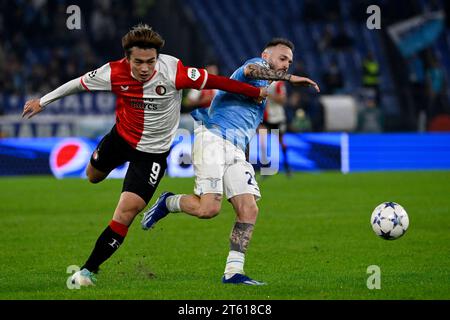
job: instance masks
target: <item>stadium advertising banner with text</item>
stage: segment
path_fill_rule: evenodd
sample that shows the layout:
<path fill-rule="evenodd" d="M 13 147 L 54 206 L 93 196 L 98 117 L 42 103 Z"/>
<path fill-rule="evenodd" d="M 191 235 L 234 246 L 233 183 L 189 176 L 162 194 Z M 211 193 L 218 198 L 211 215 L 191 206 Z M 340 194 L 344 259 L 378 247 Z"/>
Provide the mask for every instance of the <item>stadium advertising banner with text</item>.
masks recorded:
<path fill-rule="evenodd" d="M 45 114 L 58 115 L 104 115 L 113 114 L 116 106 L 116 99 L 114 95 L 108 92 L 99 92 L 97 93 L 68 96 L 55 101 L 46 108 Z M 19 95 L 5 94 L 0 94 L 0 102 L 5 114 L 10 115 L 18 114 L 22 113 L 25 102 L 31 97 Z"/>
<path fill-rule="evenodd" d="M 339 170 L 343 172 L 385 170 L 417 170 L 450 169 L 450 134 L 386 134 L 382 135 L 372 134 L 368 135 L 354 134 L 328 133 L 330 134 L 285 134 L 285 141 L 289 151 L 287 155 L 292 170 L 301 171 Z M 4 176 L 25 175 L 46 175 L 51 174 L 58 178 L 85 178 L 85 168 L 98 141 L 94 139 L 78 138 L 6 138 L 0 140 L 0 175 Z M 172 177 L 193 177 L 194 173 L 190 154 L 192 139 L 177 139 L 168 158 L 168 175 Z M 110 178 L 124 178 L 127 168 L 127 163 L 110 173 Z M 255 148 L 250 147 L 250 161 L 255 167 L 259 167 L 260 159 Z M 280 151 L 278 168 L 282 171 L 284 159 Z"/>

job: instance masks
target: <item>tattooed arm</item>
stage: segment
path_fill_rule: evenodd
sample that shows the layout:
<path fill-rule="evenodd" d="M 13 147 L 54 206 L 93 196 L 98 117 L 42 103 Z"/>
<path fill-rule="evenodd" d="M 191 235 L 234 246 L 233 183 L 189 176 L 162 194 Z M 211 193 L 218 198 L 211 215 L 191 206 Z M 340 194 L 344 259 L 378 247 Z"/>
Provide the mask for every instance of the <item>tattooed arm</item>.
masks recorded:
<path fill-rule="evenodd" d="M 282 80 L 289 81 L 292 75 L 288 74 L 284 71 L 280 70 L 281 71 L 276 71 L 272 69 L 267 68 L 257 64 L 250 64 L 245 67 L 244 71 L 244 75 L 249 78 L 253 79 L 268 80 L 276 81 L 277 80 Z"/>
<path fill-rule="evenodd" d="M 276 71 L 272 69 L 261 66 L 257 64 L 248 64 L 244 69 L 244 75 L 248 78 L 253 79 L 270 80 L 274 81 L 279 80 L 284 80 L 289 81 L 293 75 L 288 74 L 284 71 L 280 70 L 281 71 Z M 267 98 L 268 92 L 266 88 L 264 88 L 265 92 L 264 93 Z"/>
<path fill-rule="evenodd" d="M 279 80 L 289 81 L 290 83 L 294 85 L 310 87 L 310 86 L 315 88 L 317 92 L 320 92 L 319 86 L 315 82 L 308 78 L 304 77 L 300 77 L 295 75 L 289 74 L 287 72 L 280 70 L 278 71 L 271 69 L 255 64 L 250 64 L 245 67 L 244 71 L 244 75 L 249 78 L 253 79 L 270 80 L 274 81 Z"/>

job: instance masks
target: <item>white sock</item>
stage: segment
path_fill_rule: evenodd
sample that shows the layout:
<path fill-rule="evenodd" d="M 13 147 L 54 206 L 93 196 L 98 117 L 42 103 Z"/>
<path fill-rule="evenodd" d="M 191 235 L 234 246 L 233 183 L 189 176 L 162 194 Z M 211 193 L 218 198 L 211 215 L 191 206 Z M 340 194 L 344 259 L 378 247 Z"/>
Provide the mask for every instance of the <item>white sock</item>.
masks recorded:
<path fill-rule="evenodd" d="M 180 204 L 181 196 L 182 198 L 183 194 L 178 194 L 176 195 L 170 196 L 166 198 L 166 205 L 169 211 L 172 212 L 181 212 Z"/>
<path fill-rule="evenodd" d="M 242 274 L 244 274 L 244 270 L 245 254 L 240 252 L 231 250 L 228 255 L 225 269 L 224 273 L 225 277 L 225 279 L 229 279 L 232 276 L 237 273 Z"/>

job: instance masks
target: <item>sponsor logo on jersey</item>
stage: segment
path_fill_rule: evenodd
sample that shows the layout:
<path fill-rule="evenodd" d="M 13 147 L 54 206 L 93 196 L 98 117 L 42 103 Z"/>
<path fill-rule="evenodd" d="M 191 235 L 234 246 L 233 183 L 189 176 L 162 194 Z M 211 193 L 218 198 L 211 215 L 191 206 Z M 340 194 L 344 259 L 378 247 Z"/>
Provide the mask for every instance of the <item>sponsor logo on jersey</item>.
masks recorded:
<path fill-rule="evenodd" d="M 94 70 L 90 72 L 89 71 L 88 75 L 90 78 L 94 78 L 96 76 L 97 70 Z"/>
<path fill-rule="evenodd" d="M 158 85 L 155 89 L 156 93 L 161 96 L 165 95 L 165 94 L 167 91 L 165 87 L 161 85 Z"/>
<path fill-rule="evenodd" d="M 150 99 L 139 99 L 141 100 L 132 99 L 130 102 L 131 107 L 138 109 L 147 110 L 153 110 L 151 111 L 157 110 L 157 104 L 153 103 L 154 99 L 148 98 Z"/>
<path fill-rule="evenodd" d="M 194 68 L 188 68 L 188 76 L 191 80 L 196 81 L 200 76 L 200 71 L 198 69 Z"/>
<path fill-rule="evenodd" d="M 129 88 L 129 86 L 120 86 L 121 90 L 123 91 L 127 91 Z"/>

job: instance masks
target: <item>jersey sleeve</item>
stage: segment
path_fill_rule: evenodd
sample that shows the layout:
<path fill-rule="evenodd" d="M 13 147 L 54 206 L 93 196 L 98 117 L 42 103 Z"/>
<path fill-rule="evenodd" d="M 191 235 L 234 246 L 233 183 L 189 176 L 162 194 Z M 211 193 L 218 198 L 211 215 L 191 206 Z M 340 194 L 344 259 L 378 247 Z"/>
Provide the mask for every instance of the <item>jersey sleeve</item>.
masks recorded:
<path fill-rule="evenodd" d="M 270 69 L 270 66 L 268 62 L 261 58 L 253 58 L 255 59 L 248 60 L 244 65 L 244 67 L 250 64 L 255 64 L 265 68 Z"/>
<path fill-rule="evenodd" d="M 264 68 L 270 69 L 270 66 L 264 59 L 260 58 L 254 58 L 247 61 L 243 64 L 239 70 L 238 68 L 239 72 L 238 77 L 242 77 L 243 78 L 238 78 L 238 80 L 243 81 L 245 81 L 257 87 L 266 87 L 270 84 L 267 80 L 259 79 L 252 79 L 246 76 L 245 75 L 245 69 L 248 65 L 255 64 L 260 66 Z"/>
<path fill-rule="evenodd" d="M 208 79 L 208 72 L 204 69 L 199 69 L 191 67 L 187 67 L 183 65 L 180 59 L 177 64 L 177 68 L 175 78 L 175 86 L 177 90 L 190 88 L 193 89 L 202 90 L 205 86 Z"/>
<path fill-rule="evenodd" d="M 80 81 L 84 88 L 88 91 L 111 91 L 111 68 L 109 63 L 108 63 L 99 68 L 89 72 L 82 76 Z"/>

